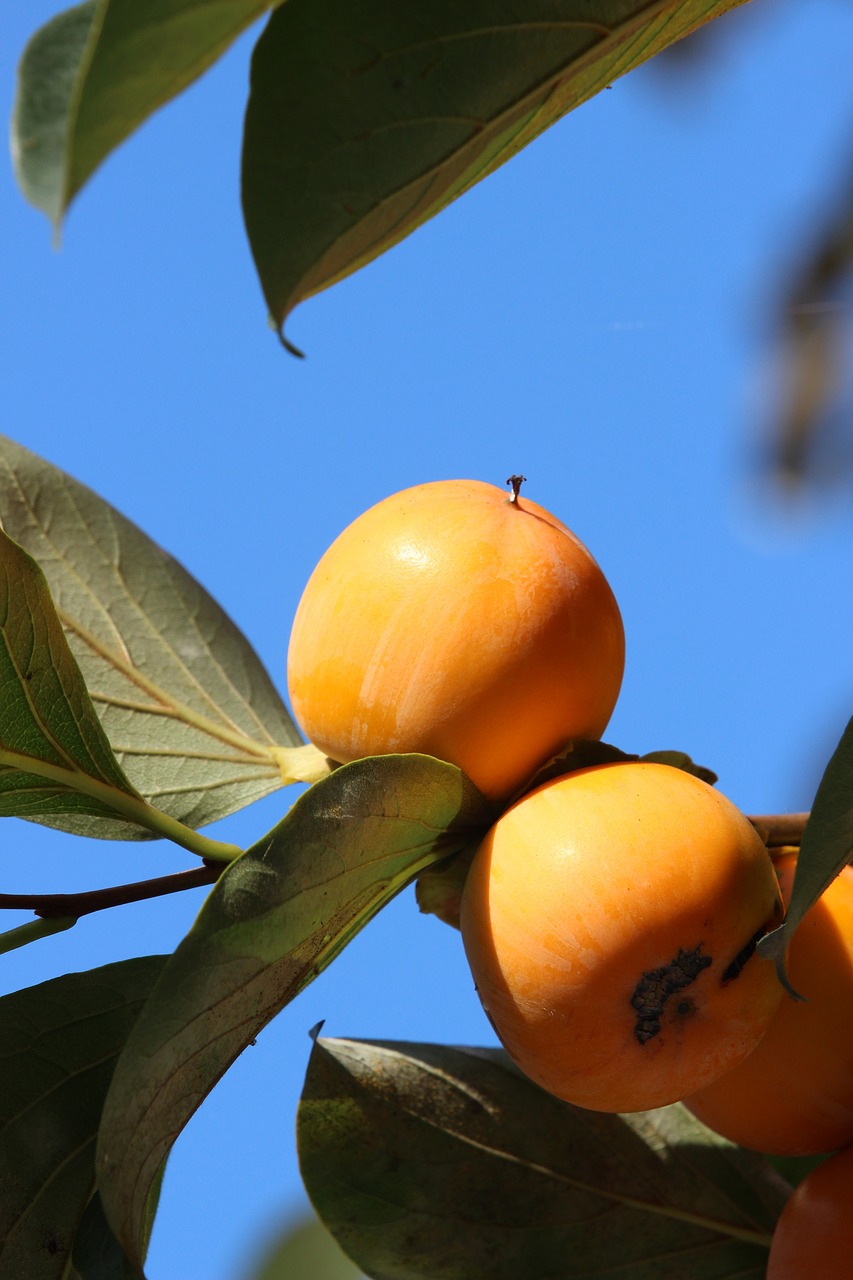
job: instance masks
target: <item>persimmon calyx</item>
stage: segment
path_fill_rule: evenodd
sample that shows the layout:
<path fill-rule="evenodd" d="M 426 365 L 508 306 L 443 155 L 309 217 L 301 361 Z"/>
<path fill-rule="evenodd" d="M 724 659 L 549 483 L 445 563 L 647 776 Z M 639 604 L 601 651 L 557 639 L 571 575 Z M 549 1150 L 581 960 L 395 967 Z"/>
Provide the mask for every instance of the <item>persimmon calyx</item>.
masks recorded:
<path fill-rule="evenodd" d="M 288 747 L 274 746 L 269 748 L 270 755 L 280 770 L 283 786 L 299 782 L 312 784 L 330 775 L 336 764 L 311 742 L 299 747 Z"/>

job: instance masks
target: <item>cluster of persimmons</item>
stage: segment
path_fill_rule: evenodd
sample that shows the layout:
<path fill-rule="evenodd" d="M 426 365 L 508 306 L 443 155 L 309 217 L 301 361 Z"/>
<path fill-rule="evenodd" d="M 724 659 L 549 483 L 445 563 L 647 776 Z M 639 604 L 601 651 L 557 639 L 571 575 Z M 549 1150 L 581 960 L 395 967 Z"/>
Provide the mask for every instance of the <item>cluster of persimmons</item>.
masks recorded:
<path fill-rule="evenodd" d="M 297 609 L 288 656 L 288 684 L 294 713 L 310 740 L 336 762 L 395 752 L 421 752 L 458 765 L 501 813 L 471 861 L 461 900 L 460 929 L 480 1000 L 508 1054 L 533 1081 L 571 1104 L 602 1111 L 639 1111 L 681 1101 L 718 1134 L 761 1152 L 798 1155 L 839 1152 L 808 1176 L 788 1202 L 774 1239 L 768 1277 L 847 1276 L 853 1239 L 846 1205 L 853 1185 L 853 1037 L 848 988 L 853 980 L 853 870 L 845 869 L 803 921 L 790 946 L 789 977 L 805 1001 L 791 999 L 756 944 L 781 921 L 794 874 L 796 850 L 772 858 L 757 830 L 731 802 L 701 778 L 667 764 L 630 760 L 580 768 L 526 789 L 525 784 L 570 741 L 600 739 L 613 712 L 624 673 L 624 633 L 619 608 L 599 565 L 566 525 L 520 493 L 521 477 L 511 477 L 512 493 L 473 480 L 423 483 L 384 500 L 356 519 L 321 557 Z"/>

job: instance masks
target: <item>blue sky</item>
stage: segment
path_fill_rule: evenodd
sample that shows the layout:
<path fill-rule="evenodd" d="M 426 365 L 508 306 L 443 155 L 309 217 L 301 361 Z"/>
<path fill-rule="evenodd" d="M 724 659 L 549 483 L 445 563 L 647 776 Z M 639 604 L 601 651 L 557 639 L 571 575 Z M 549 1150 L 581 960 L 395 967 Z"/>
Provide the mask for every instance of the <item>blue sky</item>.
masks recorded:
<path fill-rule="evenodd" d="M 238 192 L 240 131 L 253 33 L 108 161 L 71 209 L 58 253 L 45 219 L 22 201 L 7 165 L 1 171 L 3 431 L 91 485 L 181 560 L 235 617 L 283 689 L 288 630 L 302 588 L 317 558 L 345 524 L 383 495 L 427 479 L 466 475 L 496 482 L 521 469 L 530 495 L 574 528 L 603 566 L 622 608 L 628 642 L 625 686 L 606 737 L 629 751 L 679 747 L 719 772 L 721 789 L 749 813 L 808 808 L 821 769 L 853 708 L 851 559 L 853 504 L 847 487 L 787 506 L 759 481 L 754 460 L 773 408 L 772 320 L 786 281 L 845 176 L 853 143 L 852 12 L 838 0 L 757 0 L 724 20 L 701 63 L 644 69 L 617 82 L 384 258 L 296 310 L 287 332 L 308 358 L 287 357 L 268 328 L 241 221 Z M 249 1280 L 257 1251 L 302 1204 L 293 1137 L 294 1114 L 314 1023 L 324 1017 L 330 1034 L 491 1044 L 454 931 L 418 914 L 408 891 L 247 1050 L 189 1126 L 171 1158 L 150 1257 L 151 1280 Z M 3 958 L 0 991 L 177 944 L 202 900 L 198 893 L 92 917 L 70 932 Z M 189 864 L 178 849 L 82 841 L 9 820 L 1 831 L 5 891 L 72 891 L 179 869 Z M 34 2 L 3 14 L 0 79 L 8 118 L 16 57 L 28 35 L 59 6 Z M 271 826 L 291 801 L 283 792 L 218 826 L 215 835 L 246 844 Z"/>

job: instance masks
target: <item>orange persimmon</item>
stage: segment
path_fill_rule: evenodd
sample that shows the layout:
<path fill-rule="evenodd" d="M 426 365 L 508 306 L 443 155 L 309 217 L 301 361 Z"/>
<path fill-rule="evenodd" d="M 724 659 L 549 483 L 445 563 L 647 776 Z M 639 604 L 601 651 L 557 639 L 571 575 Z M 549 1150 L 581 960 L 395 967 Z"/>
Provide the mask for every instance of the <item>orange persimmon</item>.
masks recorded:
<path fill-rule="evenodd" d="M 603 1112 L 645 1110 L 678 1100 L 740 1061 L 756 1046 L 783 992 L 771 962 L 756 955 L 756 941 L 781 920 L 781 898 L 769 854 L 755 829 L 730 801 L 698 778 L 665 764 L 627 762 L 587 768 L 546 783 L 520 799 L 499 818 L 475 854 L 462 894 L 461 927 L 466 952 L 481 1002 L 508 1054 L 529 1077 L 559 1098 Z"/>
<path fill-rule="evenodd" d="M 424 752 L 459 765 L 488 798 L 505 799 L 570 739 L 601 737 L 619 693 L 624 665 L 624 634 L 618 606 L 602 571 L 585 547 L 560 521 L 532 501 L 476 480 L 449 480 L 420 485 L 387 498 L 357 518 L 326 551 L 309 579 L 296 613 L 288 653 L 288 686 L 294 715 L 309 739 L 331 758 L 345 763 L 371 754 Z"/>
<path fill-rule="evenodd" d="M 798 1002 L 786 993 L 762 1041 L 745 1061 L 685 1102 L 703 1123 L 731 1140 L 764 1153 L 798 1155 L 828 1153 L 853 1142 L 853 1019 L 849 1016 L 853 999 L 853 868 L 846 866 L 807 913 L 793 935 L 788 951 L 787 970 L 792 987 L 805 998 Z M 785 903 L 790 899 L 796 864 L 796 854 L 785 854 L 775 861 Z"/>
<path fill-rule="evenodd" d="M 853 1268 L 853 1147 L 847 1147 L 813 1169 L 796 1188 L 783 1209 L 774 1232 L 766 1274 L 767 1280 L 805 1280 L 808 1276 L 820 1280 L 850 1280 Z"/>

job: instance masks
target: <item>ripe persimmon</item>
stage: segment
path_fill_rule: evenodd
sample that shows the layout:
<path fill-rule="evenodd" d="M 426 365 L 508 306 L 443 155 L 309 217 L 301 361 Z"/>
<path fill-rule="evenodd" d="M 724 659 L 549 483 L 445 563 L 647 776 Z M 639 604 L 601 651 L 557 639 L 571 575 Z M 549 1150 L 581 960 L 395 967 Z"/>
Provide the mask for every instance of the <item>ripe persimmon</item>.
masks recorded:
<path fill-rule="evenodd" d="M 847 1147 L 820 1164 L 802 1180 L 784 1206 L 773 1235 L 765 1280 L 805 1280 L 808 1276 L 820 1280 L 850 1280 L 853 1270 L 853 1147 Z"/>
<path fill-rule="evenodd" d="M 629 762 L 590 767 L 549 781 L 520 799 L 500 817 L 474 855 L 462 895 L 461 928 L 468 960 L 482 1004 L 507 1052 L 528 1076 L 551 1093 L 583 1107 L 605 1111 L 643 1110 L 674 1102 L 747 1056 L 762 1035 L 782 995 L 773 964 L 756 953 L 756 941 L 781 920 L 781 898 L 770 857 L 757 831 L 732 803 L 699 778 L 665 764 Z"/>
<path fill-rule="evenodd" d="M 822 894 L 795 931 L 788 950 L 787 969 L 792 988 L 806 998 L 798 1002 L 786 993 L 761 1042 L 747 1059 L 686 1101 L 688 1106 L 706 1125 L 733 1141 L 764 1153 L 793 1155 L 822 1154 L 853 1143 L 853 1023 L 849 1015 L 853 993 L 853 868 L 847 866 Z M 775 861 L 785 903 L 790 899 L 796 864 L 796 854 L 785 854 Z"/>
<path fill-rule="evenodd" d="M 624 634 L 618 606 L 603 573 L 586 548 L 560 521 L 532 501 L 479 481 L 451 480 L 424 484 L 391 496 L 359 516 L 330 546 L 312 573 L 296 612 L 288 654 L 288 685 L 294 715 L 309 739 L 330 757 L 343 763 L 376 753 L 421 752 L 458 764 L 488 798 L 504 800 L 571 739 L 601 737 L 620 690 L 624 664 Z"/>

